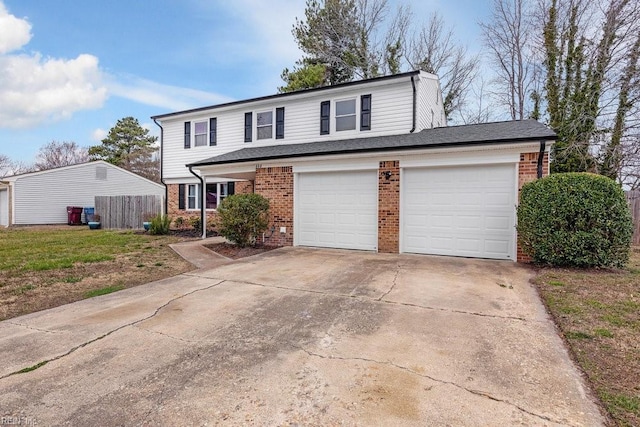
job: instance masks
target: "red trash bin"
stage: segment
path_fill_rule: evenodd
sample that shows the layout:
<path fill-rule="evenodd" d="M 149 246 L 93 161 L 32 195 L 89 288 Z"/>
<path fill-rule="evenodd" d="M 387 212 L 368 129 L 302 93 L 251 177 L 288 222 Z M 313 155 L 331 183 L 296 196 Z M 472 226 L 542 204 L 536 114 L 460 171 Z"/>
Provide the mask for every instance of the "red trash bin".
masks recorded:
<path fill-rule="evenodd" d="M 67 206 L 68 221 L 68 225 L 82 225 L 81 219 L 81 215 L 83 211 L 82 207 Z"/>

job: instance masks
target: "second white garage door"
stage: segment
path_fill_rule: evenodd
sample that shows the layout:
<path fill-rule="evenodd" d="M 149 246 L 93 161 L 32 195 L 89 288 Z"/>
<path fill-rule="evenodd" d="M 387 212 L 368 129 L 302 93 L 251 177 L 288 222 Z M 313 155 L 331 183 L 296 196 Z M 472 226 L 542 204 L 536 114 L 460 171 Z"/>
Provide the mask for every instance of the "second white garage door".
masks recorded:
<path fill-rule="evenodd" d="M 296 211 L 297 245 L 350 249 L 377 250 L 377 196 L 378 188 L 377 171 L 356 171 L 347 172 L 299 173 L 297 180 Z"/>
<path fill-rule="evenodd" d="M 402 178 L 402 217 L 403 223 L 402 252 L 502 259 L 512 259 L 515 230 L 515 165 L 511 164 L 498 165 L 405 169 Z"/>

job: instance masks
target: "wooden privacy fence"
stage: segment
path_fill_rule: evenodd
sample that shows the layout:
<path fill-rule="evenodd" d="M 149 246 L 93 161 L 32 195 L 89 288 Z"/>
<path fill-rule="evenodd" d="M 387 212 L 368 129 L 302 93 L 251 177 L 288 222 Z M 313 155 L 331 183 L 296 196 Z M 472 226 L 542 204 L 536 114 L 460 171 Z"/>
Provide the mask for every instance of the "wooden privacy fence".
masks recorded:
<path fill-rule="evenodd" d="M 163 199 L 161 196 L 149 195 L 141 196 L 95 196 L 95 214 L 100 215 L 100 220 L 102 228 L 111 229 L 120 229 L 143 228 L 143 217 L 147 214 L 154 216 L 162 213 Z"/>
<path fill-rule="evenodd" d="M 633 237 L 633 245 L 640 245 L 640 190 L 634 190 L 632 191 L 626 191 L 625 194 L 628 203 L 632 214 L 634 230 Z"/>

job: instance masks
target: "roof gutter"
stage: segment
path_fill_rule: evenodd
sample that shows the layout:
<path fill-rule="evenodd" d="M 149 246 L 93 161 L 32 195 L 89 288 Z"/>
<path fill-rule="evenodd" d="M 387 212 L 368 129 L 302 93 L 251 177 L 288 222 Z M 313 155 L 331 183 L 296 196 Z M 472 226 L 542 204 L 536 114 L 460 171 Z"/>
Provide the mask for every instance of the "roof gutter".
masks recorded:
<path fill-rule="evenodd" d="M 543 174 L 543 163 L 544 155 L 546 148 L 546 140 L 541 140 L 540 143 L 540 149 L 537 161 L 537 177 L 538 179 L 542 178 Z"/>
<path fill-rule="evenodd" d="M 168 214 L 168 187 L 164 181 L 163 174 L 163 145 L 164 131 L 163 126 L 159 124 L 156 118 L 152 118 L 155 124 L 159 127 L 161 132 L 160 135 L 160 181 L 165 188 L 164 207 L 164 214 Z"/>
<path fill-rule="evenodd" d="M 200 200 L 200 224 L 202 231 L 202 239 L 204 239 L 208 236 L 206 234 L 205 213 L 205 206 L 204 201 L 202 196 L 202 192 L 205 191 L 204 180 L 200 175 L 196 174 L 193 170 L 193 166 L 189 165 L 188 168 L 190 173 L 196 177 L 200 181 L 201 185 L 201 191 L 199 196 Z"/>
<path fill-rule="evenodd" d="M 417 106 L 417 90 L 414 75 L 411 75 L 412 92 L 413 96 L 413 101 L 412 122 L 412 127 L 410 131 L 408 132 L 413 133 L 414 133 L 416 129 Z"/>

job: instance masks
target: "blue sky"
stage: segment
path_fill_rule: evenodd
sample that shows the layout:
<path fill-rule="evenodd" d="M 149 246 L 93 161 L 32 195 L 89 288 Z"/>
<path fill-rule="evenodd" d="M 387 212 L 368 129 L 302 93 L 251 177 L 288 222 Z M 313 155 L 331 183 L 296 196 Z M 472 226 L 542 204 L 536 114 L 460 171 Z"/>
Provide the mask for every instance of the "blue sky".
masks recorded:
<path fill-rule="evenodd" d="M 97 145 L 119 118 L 132 115 L 157 136 L 158 130 L 149 117 L 157 114 L 276 93 L 282 69 L 293 65 L 301 55 L 290 32 L 296 17 L 304 16 L 305 0 L 239 0 L 227 1 L 205 0 L 120 0 L 98 1 L 64 0 L 55 1 L 29 0 L 0 0 L 0 152 L 17 161 L 32 163 L 39 148 L 50 141 L 74 141 L 82 146 Z M 431 12 L 438 11 L 454 29 L 456 37 L 475 51 L 479 50 L 477 21 L 489 14 L 489 0 L 432 0 L 414 1 L 388 0 L 392 7 L 399 3 L 409 4 L 417 22 L 426 20 Z"/>

